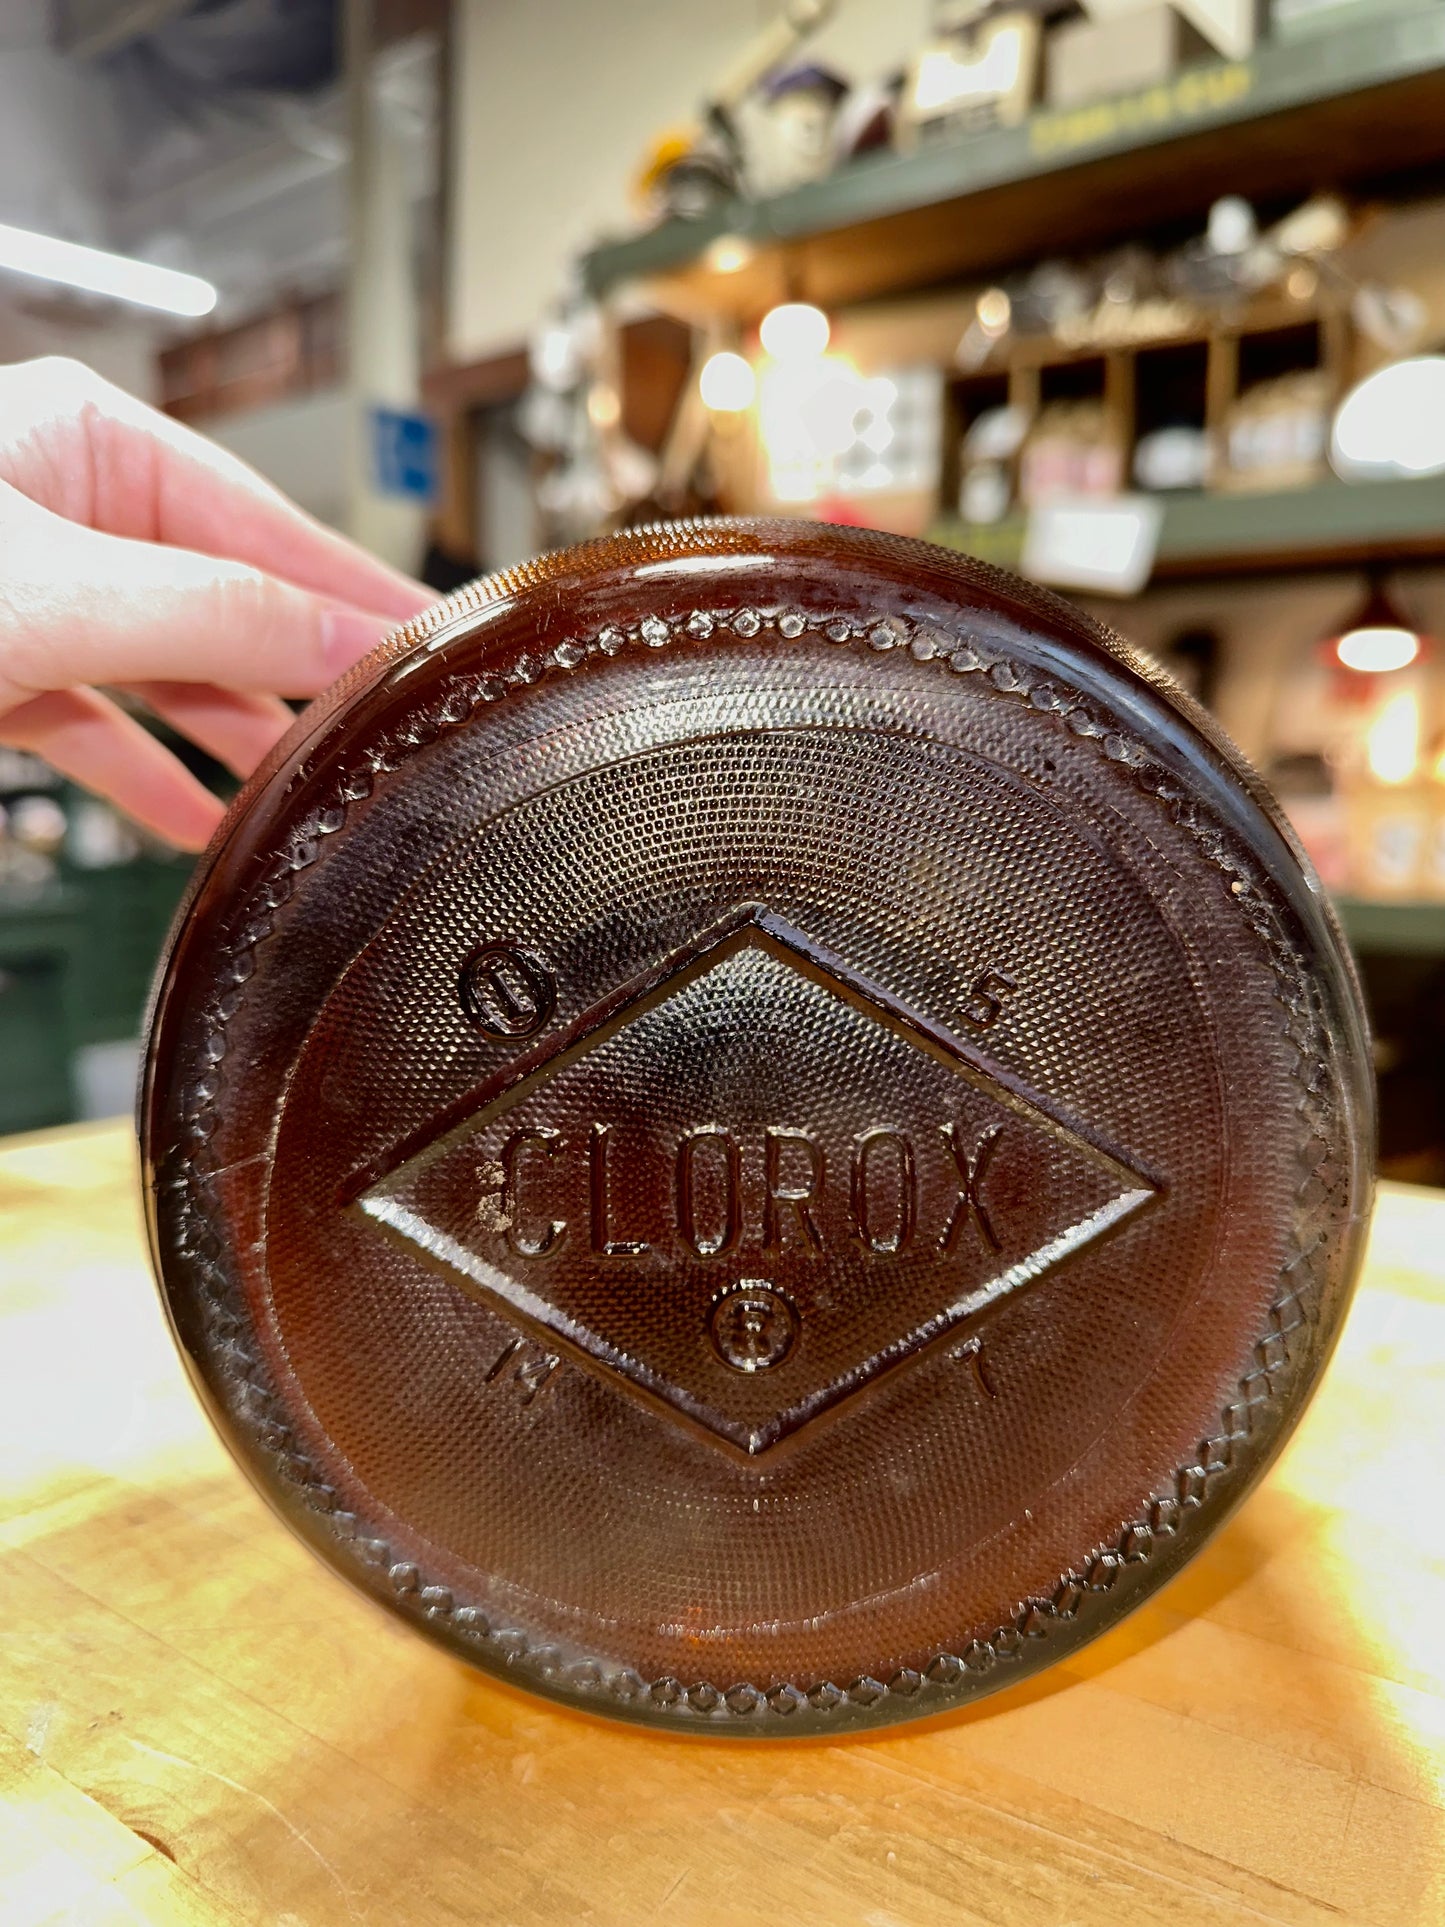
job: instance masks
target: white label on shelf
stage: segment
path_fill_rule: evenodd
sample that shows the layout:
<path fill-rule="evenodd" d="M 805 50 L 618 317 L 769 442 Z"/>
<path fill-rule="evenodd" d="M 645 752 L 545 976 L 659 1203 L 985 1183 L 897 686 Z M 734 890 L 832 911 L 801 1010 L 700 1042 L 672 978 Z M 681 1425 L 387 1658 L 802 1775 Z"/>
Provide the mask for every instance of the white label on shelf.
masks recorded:
<path fill-rule="evenodd" d="M 1035 580 L 1055 586 L 1128 596 L 1141 592 L 1153 568 L 1163 513 L 1162 502 L 1148 495 L 1125 495 L 1103 500 L 1057 499 L 1030 511 L 1022 557 L 1022 572 Z"/>

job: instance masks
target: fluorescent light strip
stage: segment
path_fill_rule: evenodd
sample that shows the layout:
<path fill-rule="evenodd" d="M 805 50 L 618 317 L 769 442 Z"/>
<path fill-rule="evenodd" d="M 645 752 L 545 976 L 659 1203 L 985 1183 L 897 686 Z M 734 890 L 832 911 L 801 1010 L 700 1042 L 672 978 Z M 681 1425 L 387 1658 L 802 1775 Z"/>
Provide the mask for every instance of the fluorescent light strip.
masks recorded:
<path fill-rule="evenodd" d="M 199 317 L 210 313 L 217 301 L 217 289 L 200 277 L 0 223 L 0 269 L 88 291 L 180 316 Z"/>

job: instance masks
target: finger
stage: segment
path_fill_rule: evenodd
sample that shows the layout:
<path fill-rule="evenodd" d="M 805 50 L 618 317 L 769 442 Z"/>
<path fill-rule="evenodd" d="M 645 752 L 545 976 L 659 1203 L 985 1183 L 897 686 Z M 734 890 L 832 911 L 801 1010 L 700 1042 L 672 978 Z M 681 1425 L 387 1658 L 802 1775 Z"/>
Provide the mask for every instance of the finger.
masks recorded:
<path fill-rule="evenodd" d="M 0 526 L 0 709 L 7 705 L 7 688 L 25 697 L 56 687 L 190 681 L 301 697 L 315 695 L 374 647 L 390 626 L 385 616 L 336 607 L 258 570 L 182 550 L 76 529 L 8 491 Z"/>
<path fill-rule="evenodd" d="M 245 563 L 326 598 L 377 611 L 395 623 L 408 619 L 436 599 L 432 592 L 311 517 L 235 455 L 100 378 L 81 364 L 56 357 L 0 369 L 0 477 L 52 511 L 111 534 L 190 549 L 206 555 Z"/>
<path fill-rule="evenodd" d="M 271 695 L 223 689 L 211 683 L 146 682 L 130 685 L 130 692 L 155 714 L 243 779 L 248 777 L 273 746 L 288 732 L 295 719 L 293 711 Z"/>
<path fill-rule="evenodd" d="M 224 813 L 224 806 L 153 736 L 102 694 L 86 688 L 46 693 L 0 716 L 0 740 L 40 755 L 58 771 L 115 804 L 145 827 L 183 849 L 202 850 Z"/>

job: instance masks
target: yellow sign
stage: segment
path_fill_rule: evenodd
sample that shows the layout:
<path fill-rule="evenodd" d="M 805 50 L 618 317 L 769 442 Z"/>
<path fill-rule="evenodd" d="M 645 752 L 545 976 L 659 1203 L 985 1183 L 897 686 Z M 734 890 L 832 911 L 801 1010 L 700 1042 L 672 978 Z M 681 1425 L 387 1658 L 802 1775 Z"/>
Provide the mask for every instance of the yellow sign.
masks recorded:
<path fill-rule="evenodd" d="M 1172 82 L 1061 113 L 1036 115 L 1028 123 L 1031 153 L 1038 158 L 1054 158 L 1087 147 L 1163 131 L 1180 123 L 1221 113 L 1249 95 L 1256 79 L 1250 63 L 1225 63 L 1187 71 Z"/>

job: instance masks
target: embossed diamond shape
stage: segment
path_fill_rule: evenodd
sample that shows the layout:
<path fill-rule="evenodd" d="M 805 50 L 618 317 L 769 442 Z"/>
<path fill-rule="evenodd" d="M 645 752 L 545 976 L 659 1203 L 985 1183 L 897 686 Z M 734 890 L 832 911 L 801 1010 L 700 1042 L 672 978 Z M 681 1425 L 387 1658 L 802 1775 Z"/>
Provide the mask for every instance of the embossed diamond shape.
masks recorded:
<path fill-rule="evenodd" d="M 749 905 L 570 1023 L 561 1022 L 352 1187 L 361 1210 L 467 1291 L 612 1384 L 708 1438 L 754 1457 L 874 1386 L 1073 1258 L 1147 1204 L 1160 1187 L 1124 1157 L 943 1027 L 874 984 L 778 915 Z"/>

